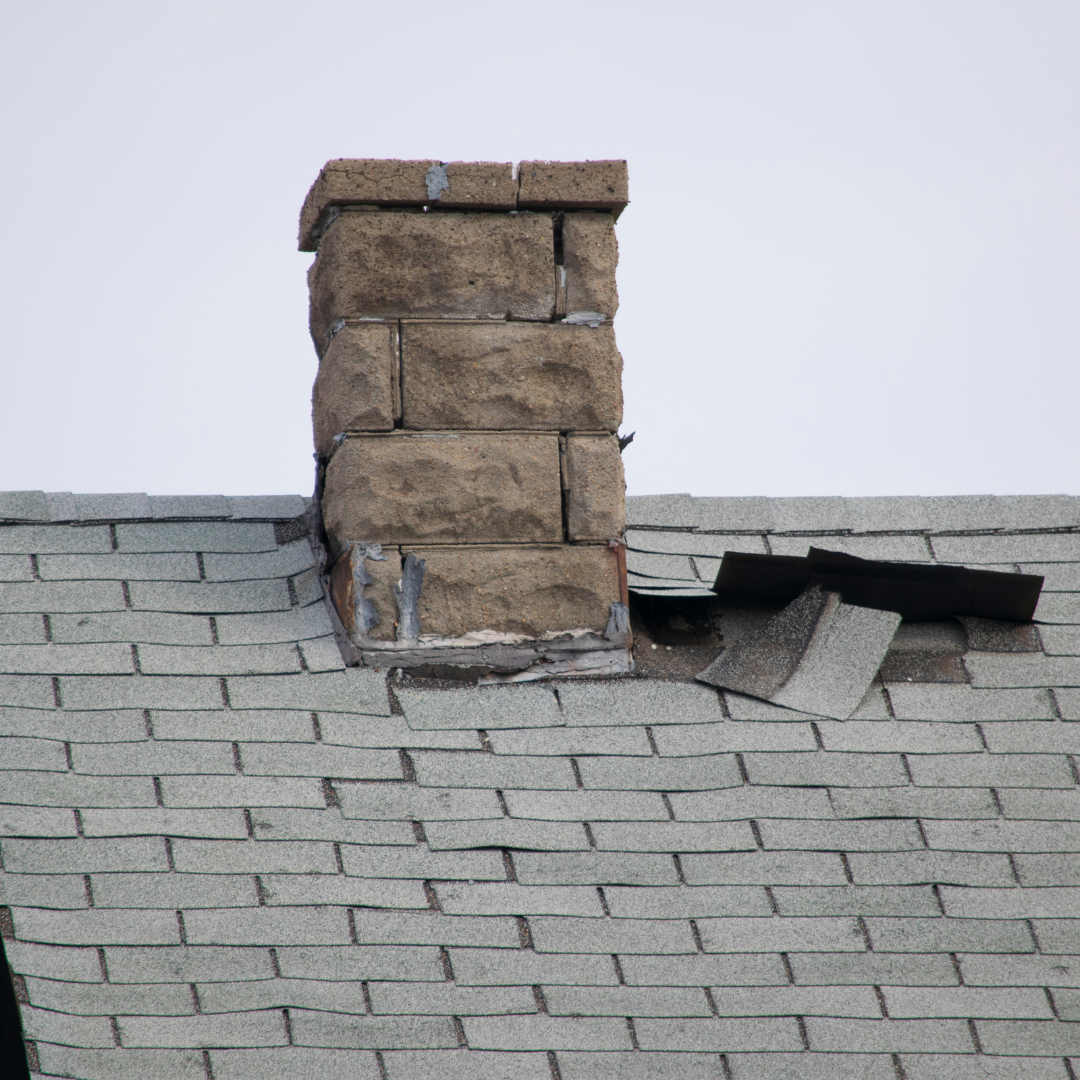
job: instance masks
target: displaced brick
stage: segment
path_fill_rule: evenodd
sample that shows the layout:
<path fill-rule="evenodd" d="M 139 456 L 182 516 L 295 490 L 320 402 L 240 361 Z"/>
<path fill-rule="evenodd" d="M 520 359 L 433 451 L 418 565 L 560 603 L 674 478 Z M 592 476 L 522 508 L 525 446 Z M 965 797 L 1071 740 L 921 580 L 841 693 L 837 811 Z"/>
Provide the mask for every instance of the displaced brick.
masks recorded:
<path fill-rule="evenodd" d="M 552 220 L 546 215 L 518 215 L 442 213 L 437 215 L 374 212 L 343 212 L 323 234 L 317 259 L 309 274 L 311 334 L 320 354 L 330 342 L 334 323 L 341 318 L 507 318 L 546 321 L 553 317 L 555 297 Z"/>
<path fill-rule="evenodd" d="M 335 554 L 343 550 L 349 540 L 395 544 L 440 543 L 559 542 L 563 537 L 557 437 L 549 435 L 479 433 L 475 434 L 362 436 L 348 437 L 338 449 L 327 468 L 323 507 L 327 531 Z"/>
<path fill-rule="evenodd" d="M 616 431 L 622 419 L 621 360 L 612 329 L 515 322 L 498 323 L 408 322 L 402 328 L 403 427 L 421 430 L 456 429 L 574 431 Z M 348 328 L 337 335 L 322 362 L 323 366 Z"/>
<path fill-rule="evenodd" d="M 422 633 L 456 637 L 480 628 L 535 637 L 547 632 L 585 627 L 601 632 L 607 625 L 611 604 L 621 599 L 617 565 L 613 552 L 605 545 L 414 548 L 411 553 L 427 564 L 418 606 Z"/>
<path fill-rule="evenodd" d="M 626 160 L 599 160 L 582 162 L 526 161 L 520 162 L 518 206 L 523 209 L 606 210 L 618 215 L 628 203 L 628 176 Z"/>
<path fill-rule="evenodd" d="M 565 471 L 567 533 L 570 540 L 601 540 L 621 537 L 625 527 L 625 482 L 620 450 L 616 435 L 570 435 L 564 441 L 563 460 Z"/>
<path fill-rule="evenodd" d="M 397 363 L 397 323 L 350 322 L 336 333 L 321 360 L 312 393 L 312 416 L 316 451 L 322 458 L 330 458 L 335 445 L 335 436 L 345 431 L 388 431 L 394 428 L 395 410 L 394 394 Z"/>
<path fill-rule="evenodd" d="M 562 228 L 565 268 L 566 310 L 571 321 L 577 313 L 582 316 L 587 313 L 603 315 L 610 322 L 619 307 L 615 276 L 618 257 L 618 248 L 612 215 L 607 214 L 585 213 L 573 213 L 564 215 Z"/>

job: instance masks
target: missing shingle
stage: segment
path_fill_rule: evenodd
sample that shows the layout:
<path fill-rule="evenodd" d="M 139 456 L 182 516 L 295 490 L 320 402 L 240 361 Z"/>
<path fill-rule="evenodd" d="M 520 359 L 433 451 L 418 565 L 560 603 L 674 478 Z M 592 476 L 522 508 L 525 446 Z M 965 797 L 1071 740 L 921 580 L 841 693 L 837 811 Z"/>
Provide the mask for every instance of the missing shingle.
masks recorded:
<path fill-rule="evenodd" d="M 91 876 L 88 874 L 84 874 L 83 877 L 84 890 L 87 906 L 91 908 L 95 907 L 92 885 Z"/>
<path fill-rule="evenodd" d="M 453 971 L 450 953 L 446 946 L 439 946 L 441 963 L 445 980 L 449 982 L 453 982 L 455 977 Z"/>
<path fill-rule="evenodd" d="M 285 521 L 276 521 L 273 525 L 276 545 L 282 546 L 289 543 L 307 536 L 307 527 L 303 517 L 298 517 Z"/>

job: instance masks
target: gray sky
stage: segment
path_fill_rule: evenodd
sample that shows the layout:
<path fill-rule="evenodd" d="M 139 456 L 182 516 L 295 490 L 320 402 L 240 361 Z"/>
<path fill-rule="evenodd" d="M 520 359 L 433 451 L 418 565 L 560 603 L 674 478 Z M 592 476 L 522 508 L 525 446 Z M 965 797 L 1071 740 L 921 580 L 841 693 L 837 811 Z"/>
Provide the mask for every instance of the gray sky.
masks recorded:
<path fill-rule="evenodd" d="M 1080 492 L 1080 6 L 1073 0 L 766 0 L 522 5 L 488 2 L 62 2 L 11 7 L 0 40 L 2 203 L 7 209 L 2 264 L 0 489 L 242 494 L 312 490 L 309 396 L 317 362 L 306 332 L 306 255 L 296 252 L 296 219 L 302 199 L 325 159 L 344 156 L 486 160 L 628 158 L 632 203 L 619 222 L 621 308 L 615 324 L 625 363 L 625 429 L 638 432 L 625 457 L 630 494 L 688 491 L 698 495 L 1030 493 Z"/>

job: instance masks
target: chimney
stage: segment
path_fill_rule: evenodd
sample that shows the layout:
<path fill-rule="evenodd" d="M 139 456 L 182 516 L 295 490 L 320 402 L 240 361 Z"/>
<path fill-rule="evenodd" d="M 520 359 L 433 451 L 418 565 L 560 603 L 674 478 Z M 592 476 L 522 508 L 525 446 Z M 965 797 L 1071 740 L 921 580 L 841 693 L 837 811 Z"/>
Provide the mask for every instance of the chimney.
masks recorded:
<path fill-rule="evenodd" d="M 625 161 L 489 163 L 344 159 L 327 163 L 303 203 L 299 249 L 318 252 L 309 273 L 311 334 L 321 361 L 312 396 L 318 493 L 331 566 L 331 595 L 360 662 L 380 666 L 469 668 L 498 677 L 518 673 L 614 672 L 630 670 L 624 547 L 624 481 L 617 433 L 622 417 L 621 364 L 611 323 L 617 309 L 615 220 L 628 202 Z"/>

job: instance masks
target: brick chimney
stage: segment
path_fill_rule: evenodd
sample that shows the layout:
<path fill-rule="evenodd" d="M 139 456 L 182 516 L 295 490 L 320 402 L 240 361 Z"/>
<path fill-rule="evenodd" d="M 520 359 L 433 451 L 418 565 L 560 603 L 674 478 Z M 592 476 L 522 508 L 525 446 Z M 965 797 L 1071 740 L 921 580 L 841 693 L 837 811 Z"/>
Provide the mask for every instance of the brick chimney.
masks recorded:
<path fill-rule="evenodd" d="M 309 273 L 311 334 L 321 361 L 312 396 L 320 502 L 336 610 L 363 663 L 395 666 L 447 663 L 495 671 L 628 670 L 624 547 L 624 482 L 617 432 L 622 417 L 621 362 L 611 324 L 617 308 L 615 220 L 628 201 L 624 161 L 488 163 L 343 159 L 327 163 L 309 192 L 300 219 L 300 250 L 318 252 Z"/>

